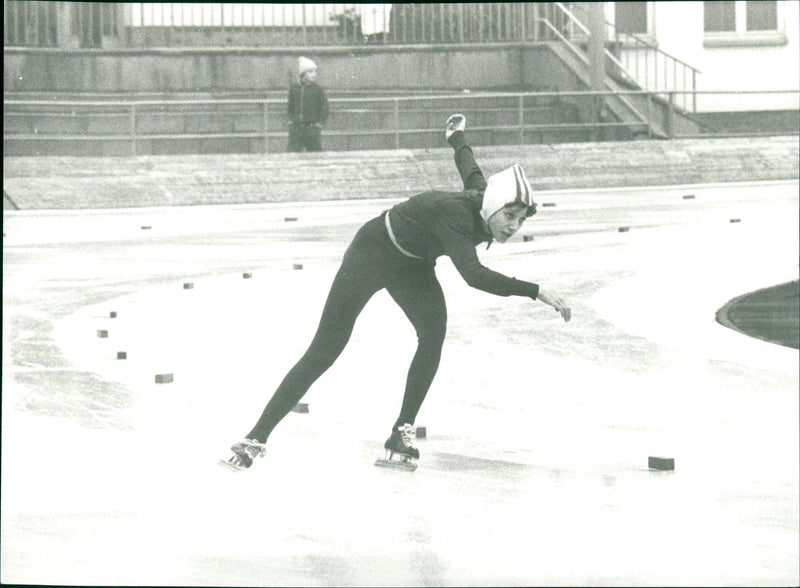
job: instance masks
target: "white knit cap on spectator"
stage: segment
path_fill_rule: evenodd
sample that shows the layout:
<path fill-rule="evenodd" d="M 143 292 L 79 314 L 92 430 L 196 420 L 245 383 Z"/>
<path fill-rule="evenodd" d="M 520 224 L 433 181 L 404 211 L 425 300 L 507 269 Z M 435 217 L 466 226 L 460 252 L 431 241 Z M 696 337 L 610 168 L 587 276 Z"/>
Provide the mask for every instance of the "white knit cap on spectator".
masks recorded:
<path fill-rule="evenodd" d="M 482 218 L 486 221 L 495 213 L 507 205 L 514 204 L 521 204 L 532 210 L 529 214 L 534 214 L 536 205 L 533 199 L 533 191 L 520 164 L 515 164 L 510 167 L 489 177 L 484 195 L 481 211 Z"/>
<path fill-rule="evenodd" d="M 316 64 L 311 60 L 307 58 L 301 56 L 298 60 L 298 71 L 300 76 L 309 71 L 317 69 Z"/>

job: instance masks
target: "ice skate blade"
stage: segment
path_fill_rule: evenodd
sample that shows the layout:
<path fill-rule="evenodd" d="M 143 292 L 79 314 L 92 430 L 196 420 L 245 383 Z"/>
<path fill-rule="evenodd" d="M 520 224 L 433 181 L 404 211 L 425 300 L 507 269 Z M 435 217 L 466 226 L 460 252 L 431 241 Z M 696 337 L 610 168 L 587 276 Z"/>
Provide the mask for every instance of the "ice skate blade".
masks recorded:
<path fill-rule="evenodd" d="M 228 460 L 224 459 L 220 459 L 218 462 L 218 465 L 223 466 L 234 472 L 240 472 L 249 469 L 242 466 L 238 466 Z"/>
<path fill-rule="evenodd" d="M 417 469 L 417 463 L 412 461 L 407 462 L 389 459 L 380 459 L 380 458 L 375 461 L 375 466 L 412 472 Z"/>

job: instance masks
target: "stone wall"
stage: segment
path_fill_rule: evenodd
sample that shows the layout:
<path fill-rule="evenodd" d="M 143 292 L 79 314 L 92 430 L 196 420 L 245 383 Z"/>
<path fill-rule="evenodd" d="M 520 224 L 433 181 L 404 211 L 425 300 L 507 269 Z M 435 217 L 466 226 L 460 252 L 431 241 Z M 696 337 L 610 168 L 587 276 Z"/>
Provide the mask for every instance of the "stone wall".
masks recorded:
<path fill-rule="evenodd" d="M 177 93 L 184 92 L 240 92 L 285 90 L 295 74 L 298 55 L 304 55 L 314 60 L 319 68 L 319 82 L 332 91 L 346 91 L 364 89 L 435 89 L 440 90 L 517 87 L 529 80 L 534 88 L 541 75 L 522 71 L 537 61 L 536 55 L 550 51 L 545 44 L 488 44 L 467 46 L 337 47 L 303 49 L 239 49 L 227 48 L 120 50 L 74 50 L 6 48 L 4 52 L 4 92 L 138 93 L 143 92 Z"/>

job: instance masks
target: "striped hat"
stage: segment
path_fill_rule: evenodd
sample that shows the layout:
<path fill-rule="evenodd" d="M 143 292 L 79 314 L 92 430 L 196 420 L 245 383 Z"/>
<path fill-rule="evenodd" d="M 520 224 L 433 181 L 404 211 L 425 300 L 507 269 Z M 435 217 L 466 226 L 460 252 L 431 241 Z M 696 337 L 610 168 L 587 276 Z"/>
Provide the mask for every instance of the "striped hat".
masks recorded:
<path fill-rule="evenodd" d="M 533 200 L 533 191 L 526 177 L 522 168 L 518 163 L 489 177 L 483 199 L 481 215 L 486 222 L 495 213 L 507 205 L 522 204 L 528 208 L 527 216 L 532 216 L 536 211 L 536 204 Z"/>

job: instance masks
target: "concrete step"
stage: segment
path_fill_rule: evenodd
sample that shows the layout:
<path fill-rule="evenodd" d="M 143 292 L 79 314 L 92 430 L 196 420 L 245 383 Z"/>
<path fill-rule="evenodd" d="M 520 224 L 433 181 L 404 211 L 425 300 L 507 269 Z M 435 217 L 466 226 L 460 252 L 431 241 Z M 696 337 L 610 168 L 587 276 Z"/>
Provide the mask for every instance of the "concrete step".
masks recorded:
<path fill-rule="evenodd" d="M 374 198 L 399 198 L 430 189 L 454 190 L 461 186 L 452 159 L 452 150 L 437 144 L 436 148 L 288 154 L 200 154 L 128 157 L 72 157 L 4 157 L 4 189 L 19 209 L 66 208 L 102 208 L 272 202 Z M 480 146 L 471 133 L 470 138 L 478 162 L 486 174 L 495 173 L 515 161 L 521 164 L 537 190 L 621 186 L 673 185 L 743 181 L 797 179 L 800 166 L 799 147 L 795 136 L 751 138 L 656 140 L 597 143 L 551 143 L 543 145 Z M 365 145 L 370 141 L 362 137 L 350 149 Z"/>

